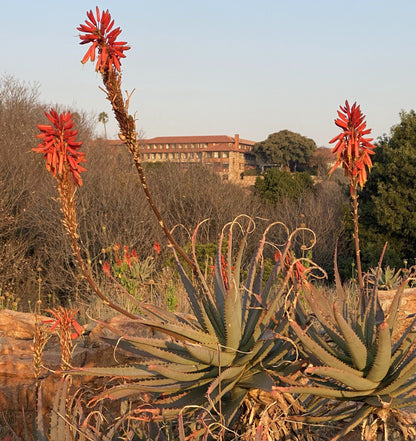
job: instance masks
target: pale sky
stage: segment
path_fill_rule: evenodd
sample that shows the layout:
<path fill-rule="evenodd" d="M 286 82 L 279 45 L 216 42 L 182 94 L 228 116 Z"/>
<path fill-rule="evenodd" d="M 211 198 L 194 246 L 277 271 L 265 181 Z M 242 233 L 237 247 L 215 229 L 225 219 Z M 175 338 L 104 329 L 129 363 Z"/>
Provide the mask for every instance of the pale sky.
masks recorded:
<path fill-rule="evenodd" d="M 287 129 L 314 139 L 318 146 L 330 146 L 328 141 L 339 132 L 334 123 L 338 107 L 347 99 L 360 104 L 375 138 L 389 132 L 391 126 L 398 123 L 400 110 L 416 109 L 416 0 L 410 0 L 169 0 L 68 1 L 50 0 L 1 1 L 1 19 L 0 38 L 3 56 L 0 73 L 10 75 L 21 81 L 40 83 L 41 101 L 89 112 L 96 117 L 103 110 L 110 116 L 109 137 L 115 138 L 117 131 L 109 104 L 100 90 L 101 79 L 91 62 L 83 66 L 80 62 L 87 48 L 80 45 L 76 27 L 86 19 L 86 11 L 98 6 L 109 10 L 122 32 L 119 39 L 127 41 L 131 48 L 122 62 L 124 90 L 135 90 L 129 109 L 137 114 L 137 124 L 147 137 L 185 135 L 235 135 L 254 141 L 262 141 L 271 133 Z M 102 124 L 97 124 L 97 134 L 103 134 Z"/>

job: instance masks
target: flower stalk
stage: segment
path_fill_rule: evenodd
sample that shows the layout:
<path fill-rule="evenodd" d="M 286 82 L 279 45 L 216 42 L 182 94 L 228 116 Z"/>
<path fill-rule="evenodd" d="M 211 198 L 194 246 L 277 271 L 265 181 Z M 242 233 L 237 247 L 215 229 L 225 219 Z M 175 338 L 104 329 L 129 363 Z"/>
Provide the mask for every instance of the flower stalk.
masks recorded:
<path fill-rule="evenodd" d="M 163 231 L 169 243 L 196 273 L 196 268 L 194 263 L 175 240 L 165 223 L 149 191 L 141 161 L 135 119 L 128 111 L 131 94 L 127 94 L 127 100 L 124 99 L 121 89 L 121 66 L 120 59 L 125 57 L 124 51 L 131 49 L 125 42 L 119 42 L 115 40 L 121 32 L 120 28 L 113 29 L 114 20 L 112 20 L 108 10 L 100 12 L 97 6 L 95 13 L 91 10 L 87 14 L 88 19 L 76 29 L 83 33 L 80 34 L 81 44 L 92 44 L 82 60 L 83 65 L 89 60 L 95 61 L 97 50 L 98 54 L 96 66 L 96 71 L 101 73 L 104 86 L 104 90 L 111 105 L 120 130 L 119 137 L 131 154 L 134 163 L 139 175 L 140 180 L 145 196 Z"/>
<path fill-rule="evenodd" d="M 52 124 L 48 125 L 37 125 L 41 132 L 37 137 L 41 138 L 42 142 L 31 150 L 43 154 L 46 161 L 46 167 L 56 180 L 63 217 L 62 222 L 66 231 L 70 237 L 72 250 L 81 272 L 89 285 L 98 297 L 108 306 L 130 318 L 137 317 L 112 302 L 104 295 L 95 281 L 84 261 L 78 241 L 79 236 L 77 231 L 78 227 L 76 208 L 76 188 L 82 185 L 81 172 L 86 171 L 79 163 L 86 162 L 85 154 L 79 151 L 82 143 L 75 141 L 77 130 L 73 130 L 73 121 L 71 112 L 59 114 L 52 108 L 50 112 L 45 114 Z"/>
<path fill-rule="evenodd" d="M 371 129 L 366 128 L 365 116 L 362 112 L 359 105 L 355 103 L 351 106 L 346 100 L 345 106 L 340 106 L 335 124 L 341 129 L 341 133 L 332 139 L 330 143 L 337 143 L 332 151 L 336 154 L 337 160 L 330 172 L 331 175 L 340 164 L 350 182 L 350 193 L 352 201 L 352 211 L 354 227 L 353 233 L 357 268 L 358 282 L 361 293 L 364 293 L 364 284 L 361 263 L 361 255 L 359 242 L 358 187 L 363 188 L 367 179 L 367 169 L 370 170 L 372 166 L 371 155 L 373 155 L 376 147 L 372 142 L 372 138 L 365 137 L 371 133 Z"/>

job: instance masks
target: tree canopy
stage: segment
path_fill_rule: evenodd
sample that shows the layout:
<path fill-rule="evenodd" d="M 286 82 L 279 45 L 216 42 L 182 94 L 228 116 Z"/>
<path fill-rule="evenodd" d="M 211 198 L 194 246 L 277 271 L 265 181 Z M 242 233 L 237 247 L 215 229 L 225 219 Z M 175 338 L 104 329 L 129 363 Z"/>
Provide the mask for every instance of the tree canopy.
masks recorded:
<path fill-rule="evenodd" d="M 411 265 L 415 264 L 416 252 L 416 112 L 412 110 L 408 112 L 402 111 L 400 115 L 400 123 L 391 128 L 391 137 L 385 136 L 378 140 L 373 160 L 374 166 L 370 174 L 369 179 L 361 195 L 360 211 L 361 229 L 364 247 L 363 252 L 370 265 L 375 266 L 385 241 L 388 241 L 388 251 L 386 264 L 403 266 L 403 260 L 407 260 Z"/>
<path fill-rule="evenodd" d="M 275 168 L 271 168 L 263 173 L 263 176 L 256 179 L 254 191 L 264 199 L 274 203 L 278 202 L 286 198 L 297 200 L 299 198 L 308 190 L 313 189 L 313 181 L 310 175 L 306 172 L 299 172 L 293 173 L 283 170 L 279 170 Z"/>
<path fill-rule="evenodd" d="M 269 136 L 266 140 L 256 143 L 253 148 L 253 151 L 260 162 L 267 164 L 271 164 L 282 167 L 287 167 L 292 171 L 301 170 L 306 168 L 316 148 L 316 143 L 311 139 L 287 130 L 282 130 Z"/>

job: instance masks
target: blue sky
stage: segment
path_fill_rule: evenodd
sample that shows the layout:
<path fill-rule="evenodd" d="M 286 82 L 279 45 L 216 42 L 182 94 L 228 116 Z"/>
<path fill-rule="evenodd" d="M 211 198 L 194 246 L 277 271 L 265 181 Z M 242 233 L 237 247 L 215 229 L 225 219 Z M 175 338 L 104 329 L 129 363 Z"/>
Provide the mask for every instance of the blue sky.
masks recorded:
<path fill-rule="evenodd" d="M 79 44 L 77 26 L 86 19 L 86 11 L 97 6 L 109 10 L 122 32 L 120 39 L 127 41 L 131 48 L 123 62 L 123 89 L 135 90 L 129 109 L 137 114 L 137 124 L 146 137 L 177 135 L 233 135 L 238 132 L 241 137 L 260 142 L 271 133 L 287 129 L 311 138 L 319 145 L 329 146 L 328 141 L 338 133 L 334 121 L 338 107 L 347 99 L 360 104 L 375 137 L 389 132 L 391 126 L 399 122 L 399 111 L 416 109 L 416 1 L 412 0 L 256 0 L 147 0 L 91 1 L 22 0 L 2 4 L 2 25 L 0 29 L 3 52 L 0 74 L 11 75 L 21 81 L 40 83 L 41 100 L 46 103 L 58 104 L 89 112 L 95 116 L 104 111 L 110 115 L 109 136 L 115 138 L 117 132 L 108 102 L 99 87 L 101 80 L 91 63 L 84 66 L 79 62 L 87 49 Z M 103 134 L 102 125 L 97 125 L 97 132 Z"/>

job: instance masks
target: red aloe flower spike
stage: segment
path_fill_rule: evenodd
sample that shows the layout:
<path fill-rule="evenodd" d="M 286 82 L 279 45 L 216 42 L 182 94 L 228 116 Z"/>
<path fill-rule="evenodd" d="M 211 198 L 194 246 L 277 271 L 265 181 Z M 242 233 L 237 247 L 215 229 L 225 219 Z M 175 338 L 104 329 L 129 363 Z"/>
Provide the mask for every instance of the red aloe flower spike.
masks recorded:
<path fill-rule="evenodd" d="M 155 251 L 157 255 L 159 255 L 161 251 L 161 247 L 160 244 L 156 241 L 155 240 L 153 247 L 153 248 Z"/>
<path fill-rule="evenodd" d="M 42 133 L 36 136 L 44 140 L 37 146 L 31 150 L 43 154 L 46 161 L 46 169 L 51 172 L 54 177 L 62 178 L 67 169 L 71 172 L 75 185 L 82 186 L 81 172 L 87 170 L 79 164 L 86 162 L 85 153 L 79 151 L 82 143 L 76 141 L 77 130 L 73 130 L 74 124 L 71 112 L 65 112 L 60 115 L 53 109 L 49 113 L 45 112 L 46 116 L 53 125 L 46 125 L 42 124 L 37 126 Z"/>
<path fill-rule="evenodd" d="M 102 267 L 103 270 L 106 275 L 110 277 L 111 276 L 111 272 L 109 262 L 107 261 L 105 261 Z"/>
<path fill-rule="evenodd" d="M 330 174 L 340 165 L 344 168 L 345 174 L 349 177 L 351 184 L 351 189 L 359 185 L 362 189 L 367 179 L 367 172 L 366 168 L 371 169 L 372 163 L 370 155 L 374 154 L 375 145 L 370 142 L 374 139 L 364 137 L 371 133 L 371 129 L 366 129 L 365 115 L 361 111 L 360 106 L 355 103 L 350 107 L 347 100 L 344 107 L 340 106 L 340 110 L 338 110 L 338 119 L 335 120 L 335 124 L 343 131 L 329 142 L 336 144 L 332 151 L 337 154 L 337 160 L 333 168 L 331 169 Z"/>
<path fill-rule="evenodd" d="M 96 71 L 103 73 L 108 70 L 109 71 L 115 70 L 120 71 L 121 67 L 120 59 L 125 57 L 124 52 L 130 49 L 125 41 L 115 41 L 122 31 L 119 27 L 113 29 L 114 23 L 108 10 L 100 12 L 98 7 L 96 7 L 96 16 L 91 9 L 87 14 L 88 19 L 76 29 L 84 34 L 80 34 L 81 44 L 87 44 L 92 43 L 82 60 L 83 64 L 90 60 L 94 62 L 96 55 L 96 49 L 98 49 L 98 57 L 96 65 Z"/>

